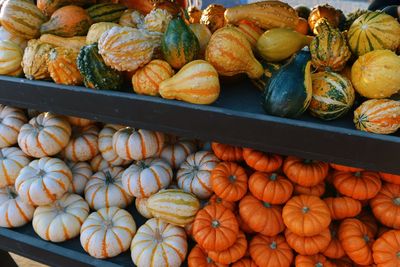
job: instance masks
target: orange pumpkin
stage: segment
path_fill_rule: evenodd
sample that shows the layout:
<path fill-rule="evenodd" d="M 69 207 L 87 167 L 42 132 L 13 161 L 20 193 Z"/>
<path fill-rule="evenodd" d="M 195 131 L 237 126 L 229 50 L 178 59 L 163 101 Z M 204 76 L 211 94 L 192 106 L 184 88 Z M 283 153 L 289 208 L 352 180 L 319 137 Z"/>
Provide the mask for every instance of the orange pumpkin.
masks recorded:
<path fill-rule="evenodd" d="M 352 167 L 348 166 L 342 165 L 331 163 L 330 166 L 334 169 L 339 171 L 356 172 L 363 171 L 363 169 L 359 168 Z"/>
<path fill-rule="evenodd" d="M 373 243 L 373 237 L 367 227 L 360 220 L 351 218 L 353 219 L 345 219 L 341 224 L 339 228 L 339 234 L 338 232 L 339 239 L 344 250 L 351 260 L 358 264 L 363 265 L 368 265 L 373 263 L 371 247 Z"/>
<path fill-rule="evenodd" d="M 218 263 L 225 264 L 230 264 L 237 261 L 242 258 L 245 254 L 247 250 L 247 240 L 245 235 L 243 232 L 239 232 L 239 233 L 235 242 L 232 246 L 225 250 L 221 251 L 208 251 L 208 257 L 212 259 L 214 261 Z"/>
<path fill-rule="evenodd" d="M 307 195 L 311 195 L 315 196 L 320 197 L 325 193 L 325 184 L 326 183 L 322 182 L 312 187 L 304 187 L 300 185 L 294 184 L 294 189 L 293 194 L 296 195 L 300 195 L 302 194 Z"/>
<path fill-rule="evenodd" d="M 236 217 L 239 225 L 240 231 L 241 229 L 244 233 L 248 234 L 252 234 L 255 233 L 254 230 L 251 229 L 245 222 L 241 217 L 240 215 L 240 214 L 236 216 L 238 217 Z"/>
<path fill-rule="evenodd" d="M 331 236 L 331 240 L 328 246 L 322 253 L 325 257 L 336 259 L 340 259 L 346 255 L 346 254 L 339 240 L 337 235 L 338 233 L 338 225 L 336 224 L 331 224 L 329 228 L 330 230 Z"/>
<path fill-rule="evenodd" d="M 270 154 L 248 148 L 243 148 L 243 157 L 247 165 L 257 171 L 264 172 L 274 172 L 278 170 L 281 166 L 283 161 L 281 156 L 274 154 Z"/>
<path fill-rule="evenodd" d="M 250 255 L 253 260 L 258 266 L 263 267 L 273 267 L 277 266 L 282 267 L 289 267 L 293 260 L 293 253 L 291 249 L 287 243 L 284 237 L 280 235 L 269 237 L 259 234 L 254 237 L 251 241 L 249 245 L 249 249 Z"/>
<path fill-rule="evenodd" d="M 373 258 L 376 265 L 380 267 L 389 267 L 400 266 L 400 230 L 392 230 L 385 233 L 375 241 L 372 248 L 373 252 Z"/>
<path fill-rule="evenodd" d="M 325 198 L 324 201 L 327 205 L 330 211 L 331 217 L 334 220 L 341 220 L 343 219 L 357 216 L 361 211 L 362 207 L 361 202 L 357 200 L 347 197 L 328 197 L 330 198 Z"/>
<path fill-rule="evenodd" d="M 387 173 L 380 172 L 379 174 L 380 174 L 381 179 L 387 182 L 395 184 L 400 184 L 400 175 L 391 174 Z"/>
<path fill-rule="evenodd" d="M 379 191 L 381 187 L 381 182 L 379 174 L 374 172 L 358 172 L 354 173 L 350 172 L 335 171 L 333 174 L 333 184 L 337 191 L 342 194 L 351 198 L 361 200 L 365 200 L 370 199 L 376 196 Z"/>
<path fill-rule="evenodd" d="M 309 256 L 297 255 L 295 261 L 295 266 L 298 267 L 321 267 L 319 266 L 328 267 L 337 267 L 336 265 L 332 263 L 324 256 L 320 254 L 316 254 L 316 255 Z"/>
<path fill-rule="evenodd" d="M 250 194 L 249 194 L 240 201 L 239 206 L 239 213 L 244 222 L 253 230 L 267 236 L 274 236 L 278 234 L 284 230 L 284 225 L 282 219 L 282 210 L 280 206 L 270 204 L 259 200 Z"/>
<path fill-rule="evenodd" d="M 382 187 L 378 194 L 374 198 L 370 200 L 370 204 L 372 211 L 374 215 L 383 225 L 396 229 L 400 229 L 400 185 L 391 184 L 386 182 Z"/>
<path fill-rule="evenodd" d="M 235 211 L 236 207 L 235 203 L 230 201 L 225 200 L 221 198 L 214 194 L 214 195 L 211 196 L 208 202 L 209 205 L 221 205 L 226 208 L 230 209 L 231 211 Z"/>
<path fill-rule="evenodd" d="M 283 166 L 283 170 L 287 177 L 292 181 L 297 184 L 307 187 L 314 186 L 318 184 L 324 180 L 328 174 L 329 166 L 328 164 L 320 161 L 304 160 L 294 156 L 290 156 L 285 159 Z"/>
<path fill-rule="evenodd" d="M 228 265 L 220 264 L 215 262 L 210 258 L 207 255 L 202 249 L 199 245 L 196 245 L 191 251 L 188 257 L 188 266 L 191 267 L 228 267 Z"/>
<path fill-rule="evenodd" d="M 258 265 L 250 258 L 242 258 L 242 259 L 232 264 L 232 267 L 258 267 Z"/>
<path fill-rule="evenodd" d="M 294 197 L 287 202 L 283 209 L 282 215 L 285 225 L 293 232 L 298 235 L 303 236 L 311 236 L 316 235 L 320 233 L 330 225 L 331 219 L 330 212 L 327 206 L 324 201 L 317 197 L 309 195 L 300 195 Z"/>
<path fill-rule="evenodd" d="M 237 164 L 233 162 L 222 162 L 217 165 L 211 173 L 211 182 L 212 188 L 216 195 L 225 200 L 233 202 L 240 200 L 247 192 L 247 182 L 248 178 L 244 168 Z"/>
<path fill-rule="evenodd" d="M 235 243 L 239 230 L 238 223 L 234 214 L 232 211 L 220 205 L 208 205 L 199 211 L 196 216 L 193 225 L 193 236 L 195 240 L 200 246 L 206 250 L 218 251 L 222 251 L 227 249 Z"/>
<path fill-rule="evenodd" d="M 308 236 L 300 236 L 294 233 L 287 228 L 285 231 L 285 237 L 290 247 L 294 249 L 298 254 L 305 255 L 313 255 L 322 252 L 326 250 L 331 240 L 331 235 L 328 227 L 320 233 L 316 235 L 307 237 Z"/>
<path fill-rule="evenodd" d="M 242 152 L 242 148 L 224 144 L 213 142 L 211 146 L 214 153 L 218 158 L 224 161 L 242 161 L 243 159 Z"/>
<path fill-rule="evenodd" d="M 376 220 L 372 213 L 366 210 L 364 210 L 355 218 L 361 221 L 366 225 L 372 236 L 376 236 L 376 235 L 378 231 L 378 225 Z"/>
<path fill-rule="evenodd" d="M 287 179 L 276 173 L 272 173 L 256 172 L 252 174 L 249 180 L 249 189 L 252 194 L 258 199 L 271 204 L 282 204 L 286 202 L 291 197 L 293 190 L 293 186 L 291 182 Z"/>

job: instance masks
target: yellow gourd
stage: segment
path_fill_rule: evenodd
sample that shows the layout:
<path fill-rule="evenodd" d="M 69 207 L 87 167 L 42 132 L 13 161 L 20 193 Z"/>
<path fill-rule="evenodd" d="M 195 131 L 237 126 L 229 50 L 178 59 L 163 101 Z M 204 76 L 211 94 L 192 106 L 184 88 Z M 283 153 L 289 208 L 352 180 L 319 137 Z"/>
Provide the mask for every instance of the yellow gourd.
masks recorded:
<path fill-rule="evenodd" d="M 61 47 L 65 48 L 70 49 L 76 52 L 79 52 L 82 47 L 86 45 L 85 44 L 86 37 L 82 36 L 68 37 L 62 37 L 50 34 L 42 34 L 39 40 L 43 43 L 46 43 L 56 47 Z"/>
<path fill-rule="evenodd" d="M 110 22 L 100 22 L 94 24 L 90 27 L 86 37 L 86 43 L 87 45 L 92 44 L 98 41 L 103 33 L 107 31 L 116 26 L 120 26 L 118 24 Z"/>
<path fill-rule="evenodd" d="M 211 38 L 212 34 L 208 27 L 203 24 L 195 23 L 194 24 L 190 24 L 189 27 L 193 32 L 196 36 L 199 42 L 200 48 L 200 55 L 204 56 L 205 51 L 208 44 Z"/>

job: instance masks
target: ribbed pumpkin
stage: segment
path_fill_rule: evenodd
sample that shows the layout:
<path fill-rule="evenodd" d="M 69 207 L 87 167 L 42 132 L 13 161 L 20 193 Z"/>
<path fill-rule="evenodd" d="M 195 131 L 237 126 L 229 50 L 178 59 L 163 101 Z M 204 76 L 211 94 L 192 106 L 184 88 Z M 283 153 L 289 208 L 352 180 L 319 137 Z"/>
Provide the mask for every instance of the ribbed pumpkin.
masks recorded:
<path fill-rule="evenodd" d="M 400 229 L 400 185 L 391 184 L 386 182 L 382 187 L 378 194 L 374 198 L 370 200 L 370 205 L 372 209 L 374 216 L 384 225 L 388 227 L 396 229 Z"/>
<path fill-rule="evenodd" d="M 141 198 L 148 197 L 158 192 L 159 190 L 167 188 L 171 182 L 173 177 L 173 173 L 171 167 L 168 163 L 161 159 L 153 158 L 148 158 L 148 159 L 137 161 L 124 171 L 122 178 L 122 183 L 126 191 L 132 196 Z"/>
<path fill-rule="evenodd" d="M 156 59 L 151 61 L 143 67 L 137 70 L 132 77 L 133 90 L 138 94 L 150 95 L 154 96 L 159 95 L 159 87 L 161 82 L 172 77 L 174 72 L 170 65 L 165 61 Z"/>
<path fill-rule="evenodd" d="M 400 24 L 395 18 L 382 12 L 378 12 L 367 12 L 354 21 L 349 30 L 347 36 L 349 45 L 353 53 L 357 56 L 361 56 L 373 50 L 387 49 L 395 51 L 400 44 Z"/>
<path fill-rule="evenodd" d="M 20 49 L 25 49 L 27 45 L 28 40 L 27 40 L 24 38 L 13 34 L 7 31 L 4 27 L 0 26 L 0 41 L 7 40 L 13 42 L 17 44 L 22 48 Z"/>
<path fill-rule="evenodd" d="M 22 69 L 21 64 L 23 56 L 23 52 L 19 45 L 10 41 L 6 40 L 4 41 L 0 41 L 0 75 L 17 76 L 18 76 L 22 73 Z"/>
<path fill-rule="evenodd" d="M 47 112 L 46 113 L 42 113 L 30 120 L 28 124 L 23 125 L 18 136 L 18 145 L 24 153 L 30 156 L 38 158 L 55 155 L 60 152 L 68 144 L 71 133 L 71 126 L 63 117 Z"/>
<path fill-rule="evenodd" d="M 28 42 L 28 45 L 24 52 L 22 63 L 22 67 L 26 78 L 33 80 L 50 79 L 50 74 L 48 71 L 47 62 L 49 54 L 53 46 L 46 43 L 43 43 L 37 40 L 33 39 Z"/>
<path fill-rule="evenodd" d="M 310 49 L 312 60 L 313 66 L 320 70 L 325 70 L 338 71 L 342 70 L 351 56 L 351 53 L 344 36 L 339 30 L 332 27 L 326 19 L 322 19 L 317 22 L 314 30 L 317 30 L 318 32 L 317 36 L 311 41 L 310 45 Z"/>
<path fill-rule="evenodd" d="M 301 255 L 314 255 L 318 253 L 323 252 L 328 246 L 331 240 L 331 235 L 328 227 L 318 234 L 311 236 L 301 236 L 294 233 L 288 228 L 285 231 L 285 236 L 286 240 L 291 248 Z"/>
<path fill-rule="evenodd" d="M 0 148 L 0 188 L 10 185 L 13 185 L 19 173 L 22 168 L 29 164 L 30 160 L 28 156 L 22 152 L 19 148 L 13 147 Z"/>
<path fill-rule="evenodd" d="M 341 194 L 357 200 L 366 200 L 374 198 L 378 193 L 381 188 L 381 182 L 379 174 L 375 172 L 366 171 L 353 173 L 349 172 L 335 171 L 333 174 L 333 184 L 337 191 Z"/>
<path fill-rule="evenodd" d="M 220 160 L 225 161 L 234 161 L 239 162 L 243 160 L 243 150 L 241 147 L 225 144 L 214 142 L 212 142 L 211 146 L 212 150 L 214 153 Z"/>
<path fill-rule="evenodd" d="M 165 144 L 162 149 L 158 155 L 161 159 L 162 158 L 168 162 L 173 169 L 179 168 L 189 155 L 195 152 L 197 148 L 196 142 L 193 140 L 178 137 L 171 135 L 166 135 L 166 140 Z"/>
<path fill-rule="evenodd" d="M 390 134 L 396 132 L 400 127 L 400 102 L 398 101 L 386 99 L 372 99 L 365 102 L 354 111 L 354 122 L 357 129 L 363 131 L 381 134 Z"/>
<path fill-rule="evenodd" d="M 89 125 L 84 127 L 80 127 L 76 126 L 72 127 L 72 132 L 70 140 L 63 152 L 63 153 L 67 159 L 76 162 L 81 161 L 85 161 L 90 160 L 98 154 L 98 137 L 99 129 L 94 125 Z"/>
<path fill-rule="evenodd" d="M 395 53 L 388 50 L 376 50 L 359 57 L 357 61 L 353 65 L 351 71 L 351 79 L 355 89 L 359 93 L 363 96 L 369 98 L 387 98 L 396 93 L 400 90 L 400 78 L 398 74 L 400 71 L 400 58 Z M 384 81 L 385 85 L 383 87 L 381 82 Z"/>
<path fill-rule="evenodd" d="M 248 148 L 243 148 L 243 157 L 247 165 L 257 171 L 264 172 L 273 172 L 278 170 L 281 166 L 283 161 L 281 156 L 274 154 L 265 153 L 263 152 Z"/>
<path fill-rule="evenodd" d="M 53 79 L 55 83 L 59 84 L 72 85 L 79 85 L 83 82 L 83 78 L 78 69 L 76 60 L 78 54 L 72 50 L 60 47 L 56 47 L 51 50 L 48 59 L 48 70 L 52 79 Z"/>
<path fill-rule="evenodd" d="M 130 163 L 130 161 L 120 158 L 115 151 L 114 151 L 112 142 L 113 136 L 117 131 L 123 128 L 124 128 L 124 126 L 113 124 L 106 124 L 103 128 L 99 133 L 98 138 L 98 148 L 104 160 L 108 161 L 110 164 L 115 166 L 126 165 Z"/>
<path fill-rule="evenodd" d="M 164 33 L 167 29 L 171 20 L 172 20 L 172 16 L 170 12 L 164 9 L 156 8 L 154 8 L 150 13 L 145 16 L 142 24 L 137 26 L 148 31 Z"/>
<path fill-rule="evenodd" d="M 400 175 L 391 174 L 387 173 L 379 172 L 381 173 L 379 173 L 382 180 L 387 182 L 390 183 L 396 184 L 400 185 Z"/>
<path fill-rule="evenodd" d="M 198 245 L 196 245 L 191 251 L 188 256 L 187 260 L 188 262 L 188 267 L 226 267 L 229 265 L 224 265 L 213 261 L 212 259 L 207 256 L 207 252 L 206 252 Z"/>
<path fill-rule="evenodd" d="M 153 216 L 150 211 L 147 207 L 148 198 L 136 198 L 135 201 L 135 206 L 138 213 L 142 216 L 148 219 L 153 218 Z"/>
<path fill-rule="evenodd" d="M 396 230 L 390 230 L 378 238 L 374 243 L 372 247 L 374 262 L 378 265 L 376 266 L 385 267 L 398 266 L 400 261 L 399 259 L 400 239 L 400 231 Z"/>
<path fill-rule="evenodd" d="M 329 228 L 330 230 L 331 236 L 331 240 L 328 246 L 322 253 L 325 256 L 332 259 L 340 259 L 342 258 L 346 255 L 340 242 L 337 235 L 338 235 L 338 229 L 339 225 L 337 224 L 332 223 Z"/>
<path fill-rule="evenodd" d="M 292 156 L 288 156 L 285 160 L 283 166 L 283 171 L 288 178 L 293 182 L 302 186 L 308 187 L 317 185 L 323 181 L 327 177 L 329 169 L 329 165 L 325 162 L 310 160 L 304 160 L 297 157 Z"/>
<path fill-rule="evenodd" d="M 141 29 L 136 29 L 128 27 L 113 27 L 102 35 L 98 42 L 99 52 L 108 66 L 120 71 L 134 71 L 150 62 L 153 57 L 155 50 L 161 46 L 161 40 L 162 34 L 157 32 L 151 32 Z"/>
<path fill-rule="evenodd" d="M 296 184 L 294 184 L 293 195 L 311 195 L 315 196 L 320 197 L 325 193 L 325 181 L 322 182 L 314 186 L 308 187 L 301 186 Z"/>
<path fill-rule="evenodd" d="M 99 4 L 93 5 L 87 9 L 86 10 L 89 15 L 94 23 L 103 22 L 119 22 L 120 17 L 127 8 L 127 7 L 121 4 L 113 3 L 101 3 Z"/>
<path fill-rule="evenodd" d="M 32 220 L 34 211 L 35 211 L 35 207 L 23 201 L 17 194 L 15 190 L 14 186 L 8 186 L 0 188 L 0 227 L 13 228 L 22 226 L 28 223 Z"/>
<path fill-rule="evenodd" d="M 361 211 L 362 207 L 361 202 L 355 199 L 348 197 L 343 196 L 345 197 L 329 197 L 324 199 L 324 201 L 327 205 L 330 211 L 331 217 L 334 220 L 340 220 L 357 216 Z"/>
<path fill-rule="evenodd" d="M 8 0 L 3 2 L 0 15 L 0 23 L 6 30 L 15 35 L 27 39 L 32 39 L 36 37 L 40 34 L 39 30 L 41 26 L 46 20 L 46 18 L 36 6 L 33 2 L 29 1 L 21 0 Z"/>
<path fill-rule="evenodd" d="M 355 93 L 351 82 L 346 78 L 336 73 L 327 71 L 318 72 L 311 75 L 312 81 L 313 93 L 309 108 L 310 111 L 313 116 L 326 120 L 333 120 L 343 116 L 349 111 L 353 104 L 355 99 Z"/>
<path fill-rule="evenodd" d="M 91 177 L 93 173 L 90 165 L 86 162 L 74 162 L 66 161 L 67 165 L 70 169 L 72 173 L 72 179 L 71 186 L 68 191 L 71 193 L 79 194 L 79 195 L 83 194 L 86 184 Z"/>
<path fill-rule="evenodd" d="M 17 139 L 21 128 L 27 121 L 27 119 L 23 110 L 9 106 L 4 105 L 0 104 L 0 148 L 8 147 L 13 145 L 17 143 Z"/>
<path fill-rule="evenodd" d="M 95 121 L 94 121 L 87 119 L 78 117 L 70 116 L 66 116 L 67 121 L 73 126 L 83 127 L 95 124 Z"/>
<path fill-rule="evenodd" d="M 113 165 L 109 162 L 104 159 L 101 154 L 99 154 L 93 158 L 90 162 L 91 167 L 94 173 L 101 171 L 108 168 L 113 167 Z"/>
<path fill-rule="evenodd" d="M 102 34 L 107 31 L 116 26 L 118 27 L 119 25 L 115 23 L 109 22 L 98 22 L 100 23 L 95 23 L 91 25 L 88 31 L 86 38 L 86 44 L 89 45 L 98 42 Z"/>
<path fill-rule="evenodd" d="M 327 267 L 335 267 L 336 265 L 332 263 L 323 255 L 321 254 L 316 254 L 314 255 L 309 256 L 303 255 L 297 255 L 295 259 L 295 266 L 298 267 L 313 267 L 311 266 L 320 267 L 320 266 Z"/>
<path fill-rule="evenodd" d="M 212 34 L 208 27 L 207 26 L 203 24 L 196 23 L 194 24 L 190 24 L 189 27 L 193 32 L 196 36 L 199 42 L 200 47 L 199 58 L 204 58 L 204 55 L 208 44 L 210 39 L 211 39 Z"/>
<path fill-rule="evenodd" d="M 247 243 L 248 243 L 245 235 L 243 232 L 239 231 L 237 238 L 235 242 L 232 246 L 225 250 L 221 251 L 208 251 L 208 257 L 217 262 L 221 264 L 230 264 L 237 261 L 243 257 L 246 253 L 248 245 Z"/>
<path fill-rule="evenodd" d="M 80 51 L 77 58 L 77 66 L 83 78 L 85 86 L 89 88 L 109 90 L 119 90 L 121 87 L 123 82 L 123 78 L 122 74 L 106 65 L 103 59 L 98 52 L 98 47 L 96 43 L 90 45 L 84 46 Z"/>

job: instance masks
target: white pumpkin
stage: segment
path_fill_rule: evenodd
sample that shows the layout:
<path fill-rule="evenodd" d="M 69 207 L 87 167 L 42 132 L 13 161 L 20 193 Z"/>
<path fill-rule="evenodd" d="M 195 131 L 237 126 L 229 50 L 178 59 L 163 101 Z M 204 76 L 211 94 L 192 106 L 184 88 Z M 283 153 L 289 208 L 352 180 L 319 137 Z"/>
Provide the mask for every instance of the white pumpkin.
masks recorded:
<path fill-rule="evenodd" d="M 158 156 L 164 159 L 170 164 L 172 168 L 177 169 L 183 163 L 188 156 L 196 151 L 197 147 L 195 141 L 179 138 L 171 135 L 166 137 L 166 143 L 160 152 Z"/>
<path fill-rule="evenodd" d="M 105 160 L 102 156 L 102 154 L 99 154 L 95 156 L 90 162 L 91 167 L 93 172 L 96 172 L 109 168 L 114 166 L 109 162 Z"/>
<path fill-rule="evenodd" d="M 68 161 L 67 164 L 70 169 L 72 173 L 72 182 L 68 192 L 77 194 L 82 195 L 84 191 L 87 182 L 91 177 L 93 173 L 92 170 L 91 166 L 86 162 L 76 162 Z"/>
<path fill-rule="evenodd" d="M 149 210 L 148 210 L 147 206 L 148 198 L 136 198 L 135 201 L 135 205 L 136 209 L 139 213 L 139 214 L 148 219 L 153 218 L 153 216 Z"/>
<path fill-rule="evenodd" d="M 71 133 L 71 126 L 63 117 L 47 112 L 46 113 L 42 113 L 30 120 L 28 124 L 23 125 L 18 136 L 18 143 L 20 147 L 27 155 L 38 158 L 55 155 L 57 154 L 68 144 Z"/>
<path fill-rule="evenodd" d="M 0 148 L 8 147 L 13 145 L 17 143 L 18 135 L 21 128 L 27 121 L 27 119 L 24 113 L 21 109 L 16 108 L 0 104 Z"/>
<path fill-rule="evenodd" d="M 62 197 L 69 189 L 72 179 L 72 173 L 66 164 L 61 160 L 57 158 L 44 157 L 38 160 L 35 160 L 30 163 L 21 170 L 15 182 L 15 187 L 22 200 L 36 206 L 43 205 L 47 205 Z"/>
<path fill-rule="evenodd" d="M 211 172 L 216 166 L 219 162 L 219 160 L 212 152 L 206 151 L 200 151 L 195 153 L 188 156 L 185 162 L 182 163 L 178 172 L 177 173 L 177 182 L 179 187 L 185 191 L 195 194 L 198 198 L 203 199 L 209 198 L 213 193 L 211 182 Z"/>
<path fill-rule="evenodd" d="M 0 189 L 0 227 L 13 228 L 22 226 L 28 223 L 32 220 L 33 214 L 35 210 L 34 206 L 22 201 L 20 197 L 16 193 L 14 186 L 7 186 Z"/>
<path fill-rule="evenodd" d="M 95 124 L 95 122 L 91 120 L 83 118 L 71 116 L 68 116 L 66 117 L 69 123 L 73 126 L 83 127 L 88 126 L 94 124 Z"/>
<path fill-rule="evenodd" d="M 188 247 L 186 234 L 183 228 L 172 225 L 158 219 L 153 218 L 148 220 L 145 224 L 140 227 L 132 241 L 131 248 L 131 256 L 135 265 L 139 267 L 159 267 L 163 266 L 174 267 L 180 267 L 186 256 Z"/>
<path fill-rule="evenodd" d="M 103 259 L 116 256 L 125 251 L 128 250 L 132 239 L 136 232 L 136 223 L 130 214 L 125 210 L 114 207 L 109 208 L 103 208 L 93 213 L 91 213 L 82 226 L 80 240 L 82 246 L 87 253 L 94 257 Z"/>
<path fill-rule="evenodd" d="M 40 206 L 35 210 L 32 223 L 34 230 L 42 239 L 53 242 L 62 242 L 73 238 L 79 235 L 81 226 L 89 214 L 89 207 L 85 200 L 81 196 L 74 194 L 65 194 L 62 198 L 49 205 L 44 206 Z"/>
<path fill-rule="evenodd" d="M 140 129 L 136 130 L 130 127 L 126 127 L 119 130 L 114 134 L 113 139 L 113 148 L 117 155 L 123 159 L 128 160 L 140 160 L 152 157 L 156 155 L 162 148 L 164 143 L 164 136 L 162 133 L 156 132 Z"/>
<path fill-rule="evenodd" d="M 4 187 L 8 185 L 14 185 L 15 181 L 19 174 L 20 170 L 24 167 L 29 164 L 30 160 L 28 156 L 22 152 L 19 148 L 13 147 L 7 148 L 1 148 L 0 151 L 0 188 Z"/>
<path fill-rule="evenodd" d="M 129 194 L 135 197 L 148 197 L 156 193 L 163 188 L 167 188 L 172 180 L 173 176 L 173 172 L 170 166 L 165 160 L 156 158 L 149 158 L 149 159 L 138 161 L 125 170 L 122 177 L 122 182 L 125 189 Z"/>
<path fill-rule="evenodd" d="M 65 148 L 63 152 L 67 159 L 75 162 L 91 160 L 99 153 L 98 148 L 98 137 L 99 129 L 94 125 L 89 125 L 82 127 L 76 126 L 72 127 L 72 134 L 68 144 Z"/>
<path fill-rule="evenodd" d="M 125 169 L 118 167 L 111 167 L 98 172 L 93 175 L 90 179 L 86 185 L 85 190 L 85 199 L 89 204 L 92 209 L 98 210 L 105 207 L 110 207 L 114 206 L 118 207 L 123 208 L 130 204 L 133 200 L 131 196 L 127 193 L 123 187 L 122 182 L 122 174 Z"/>
<path fill-rule="evenodd" d="M 123 128 L 124 128 L 124 126 L 113 124 L 108 124 L 104 126 L 104 127 L 100 132 L 99 134 L 98 143 L 99 150 L 101 153 L 104 159 L 114 166 L 121 166 L 129 164 L 131 161 L 120 158 L 114 150 L 113 147 L 112 138 L 113 140 L 113 135 L 119 130 Z"/>

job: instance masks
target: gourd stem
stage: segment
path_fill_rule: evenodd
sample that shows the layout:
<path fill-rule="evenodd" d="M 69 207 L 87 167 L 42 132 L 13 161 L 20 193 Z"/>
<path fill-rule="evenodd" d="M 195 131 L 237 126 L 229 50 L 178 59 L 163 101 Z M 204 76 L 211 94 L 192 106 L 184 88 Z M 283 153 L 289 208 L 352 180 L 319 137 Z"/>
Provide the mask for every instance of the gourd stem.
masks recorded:
<path fill-rule="evenodd" d="M 105 173 L 106 177 L 106 181 L 105 181 L 107 185 L 113 183 L 114 180 L 110 172 L 108 171 Z"/>
<path fill-rule="evenodd" d="M 393 199 L 393 203 L 398 206 L 400 206 L 400 197 L 397 197 Z"/>
<path fill-rule="evenodd" d="M 308 213 L 310 209 L 308 208 L 310 207 L 304 206 L 302 209 L 303 214 L 304 213 Z"/>
<path fill-rule="evenodd" d="M 0 159 L 4 159 L 4 155 L 1 149 L 0 151 Z"/>
<path fill-rule="evenodd" d="M 315 264 L 315 267 L 323 267 L 323 263 L 319 262 Z"/>
<path fill-rule="evenodd" d="M 138 164 L 142 170 L 143 169 L 149 168 L 149 166 L 143 161 L 139 161 Z"/>
<path fill-rule="evenodd" d="M 270 244 L 270 248 L 274 250 L 277 249 L 277 243 L 274 241 Z"/>
<path fill-rule="evenodd" d="M 354 176 L 358 178 L 361 177 L 361 172 L 358 172 L 354 173 Z"/>
<path fill-rule="evenodd" d="M 212 220 L 211 224 L 213 228 L 218 228 L 220 225 L 219 221 L 217 220 Z"/>
<path fill-rule="evenodd" d="M 271 204 L 267 202 L 263 202 L 264 207 L 269 208 L 271 207 Z"/>
<path fill-rule="evenodd" d="M 313 160 L 305 159 L 303 162 L 306 164 L 310 164 L 314 161 Z"/>
<path fill-rule="evenodd" d="M 370 241 L 370 237 L 369 239 L 368 235 L 364 235 L 363 239 L 366 240 L 364 241 L 368 243 Z"/>
<path fill-rule="evenodd" d="M 275 181 L 277 179 L 278 175 L 276 173 L 272 173 L 270 176 L 270 180 Z"/>
<path fill-rule="evenodd" d="M 7 193 L 10 199 L 14 199 L 18 196 L 17 195 L 12 189 L 12 187 L 6 187 Z"/>
<path fill-rule="evenodd" d="M 234 175 L 230 175 L 229 178 L 230 182 L 233 183 L 236 181 L 236 176 Z"/>
<path fill-rule="evenodd" d="M 400 259 L 400 251 L 396 253 L 396 257 L 399 259 Z"/>

